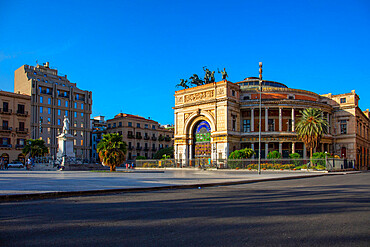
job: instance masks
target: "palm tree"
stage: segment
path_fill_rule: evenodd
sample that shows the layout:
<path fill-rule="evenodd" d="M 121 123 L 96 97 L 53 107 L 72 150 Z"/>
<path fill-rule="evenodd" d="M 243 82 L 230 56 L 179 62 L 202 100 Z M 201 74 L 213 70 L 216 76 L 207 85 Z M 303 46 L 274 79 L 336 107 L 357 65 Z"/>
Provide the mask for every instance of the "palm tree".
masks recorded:
<path fill-rule="evenodd" d="M 103 135 L 103 139 L 98 143 L 97 147 L 97 151 L 100 159 L 103 164 L 106 165 L 110 166 L 110 171 L 114 171 L 116 170 L 116 166 L 121 164 L 124 162 L 127 149 L 126 147 L 126 143 L 122 141 L 122 136 L 116 133 L 111 133 L 113 134 L 107 134 Z"/>
<path fill-rule="evenodd" d="M 48 148 L 45 146 L 45 142 L 44 140 L 36 139 L 28 139 L 30 140 L 26 140 L 26 144 L 23 149 L 22 152 L 25 156 L 29 154 L 30 154 L 30 157 L 35 158 L 33 157 L 38 157 L 43 156 L 49 152 Z"/>
<path fill-rule="evenodd" d="M 297 126 L 296 124 L 295 130 L 297 134 L 299 139 L 303 141 L 306 147 L 310 149 L 310 153 L 311 165 L 312 163 L 312 152 L 319 142 L 323 134 L 326 134 L 328 129 L 328 123 L 326 119 L 322 117 L 322 112 L 320 109 L 312 108 L 308 108 L 299 112 L 303 115 L 298 121 Z"/>

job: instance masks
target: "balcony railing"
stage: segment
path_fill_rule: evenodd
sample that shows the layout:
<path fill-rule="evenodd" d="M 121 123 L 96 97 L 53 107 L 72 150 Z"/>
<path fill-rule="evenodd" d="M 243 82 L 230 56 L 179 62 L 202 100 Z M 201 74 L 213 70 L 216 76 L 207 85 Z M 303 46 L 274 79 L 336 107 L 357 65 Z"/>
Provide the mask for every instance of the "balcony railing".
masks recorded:
<path fill-rule="evenodd" d="M 69 98 L 69 95 L 59 94 L 58 97 L 67 98 Z"/>
<path fill-rule="evenodd" d="M 128 149 L 129 150 L 133 150 L 136 149 L 132 146 L 129 146 Z"/>
<path fill-rule="evenodd" d="M 159 136 L 158 141 L 164 141 L 164 137 L 163 136 Z"/>
<path fill-rule="evenodd" d="M 16 132 L 19 133 L 28 133 L 28 128 L 16 128 Z"/>
<path fill-rule="evenodd" d="M 16 144 L 15 148 L 18 149 L 22 149 L 26 146 L 23 144 L 24 145 L 18 144 Z"/>
<path fill-rule="evenodd" d="M 136 147 L 136 150 L 142 150 L 142 147 Z"/>
<path fill-rule="evenodd" d="M 52 91 L 47 92 L 47 90 L 41 90 L 40 92 L 41 94 L 45 94 L 52 95 Z"/>
<path fill-rule="evenodd" d="M 151 139 L 154 141 L 158 140 L 157 139 L 157 137 L 153 136 Z"/>
<path fill-rule="evenodd" d="M 153 151 L 157 151 L 157 148 L 153 147 L 152 150 Z"/>
<path fill-rule="evenodd" d="M 144 147 L 143 151 L 144 150 L 145 151 L 149 151 L 149 148 L 148 147 Z"/>
<path fill-rule="evenodd" d="M 136 135 L 136 139 L 142 139 L 142 136 L 138 135 Z"/>
<path fill-rule="evenodd" d="M 85 101 L 85 98 L 83 97 L 75 97 L 75 100 L 84 101 Z"/>
<path fill-rule="evenodd" d="M 166 135 L 165 140 L 167 142 L 171 141 L 171 137 L 167 137 Z"/>
<path fill-rule="evenodd" d="M 9 132 L 13 131 L 12 130 L 12 128 L 10 127 L 4 126 L 0 126 L 0 131 Z"/>
<path fill-rule="evenodd" d="M 10 114 L 13 112 L 11 111 L 13 110 L 9 109 L 0 108 L 0 113 L 3 114 Z"/>
<path fill-rule="evenodd" d="M 12 144 L 0 144 L 0 148 L 12 148 Z"/>
<path fill-rule="evenodd" d="M 144 136 L 144 140 L 149 140 L 151 138 L 148 136 Z"/>
<path fill-rule="evenodd" d="M 131 139 L 134 138 L 134 135 L 130 134 L 129 135 L 128 133 L 127 138 Z"/>
<path fill-rule="evenodd" d="M 24 111 L 23 109 L 23 111 L 19 110 L 17 110 L 16 114 L 18 115 L 22 115 L 27 116 L 28 115 L 28 111 Z"/>

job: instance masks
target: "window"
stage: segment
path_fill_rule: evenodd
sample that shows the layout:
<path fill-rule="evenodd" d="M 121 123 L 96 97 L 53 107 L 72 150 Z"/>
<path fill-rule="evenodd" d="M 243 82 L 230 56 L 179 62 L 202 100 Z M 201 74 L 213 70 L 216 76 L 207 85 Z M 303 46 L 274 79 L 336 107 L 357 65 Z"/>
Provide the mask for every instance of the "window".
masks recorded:
<path fill-rule="evenodd" d="M 50 124 L 51 122 L 51 118 L 49 118 L 51 117 L 47 118 L 47 123 Z"/>
<path fill-rule="evenodd" d="M 81 103 L 81 109 L 84 109 L 84 105 L 85 104 Z"/>
<path fill-rule="evenodd" d="M 61 94 L 60 95 L 60 90 L 57 90 L 57 95 L 60 96 Z"/>
<path fill-rule="evenodd" d="M 40 96 L 40 103 L 43 103 L 43 98 L 44 97 Z"/>
<path fill-rule="evenodd" d="M 268 131 L 275 131 L 275 123 L 274 119 L 268 119 Z"/>
<path fill-rule="evenodd" d="M 58 106 L 61 106 L 61 101 L 62 100 L 58 99 Z"/>
<path fill-rule="evenodd" d="M 58 111 L 57 110 L 59 117 L 61 114 L 61 110 L 59 108 Z"/>
<path fill-rule="evenodd" d="M 116 127 L 116 123 L 113 123 L 113 128 L 115 128 Z"/>
<path fill-rule="evenodd" d="M 346 98 L 340 98 L 340 103 L 346 103 Z"/>
<path fill-rule="evenodd" d="M 243 122 L 243 132 L 249 132 L 251 131 L 250 124 L 250 119 L 244 119 Z"/>
<path fill-rule="evenodd" d="M 250 98 L 250 96 L 244 96 L 243 99 L 245 100 L 249 100 Z"/>
<path fill-rule="evenodd" d="M 122 122 L 119 122 L 118 125 L 120 128 L 122 126 Z"/>
<path fill-rule="evenodd" d="M 340 120 L 340 128 L 341 134 L 347 134 L 347 120 Z"/>
<path fill-rule="evenodd" d="M 41 105 L 40 109 L 40 113 L 43 113 L 43 107 Z"/>
<path fill-rule="evenodd" d="M 232 90 L 232 96 L 235 96 L 235 90 Z"/>
<path fill-rule="evenodd" d="M 152 129 L 156 129 L 155 125 L 152 125 Z"/>
<path fill-rule="evenodd" d="M 43 123 L 43 117 L 40 117 L 39 123 Z"/>
<path fill-rule="evenodd" d="M 288 99 L 292 99 L 290 100 L 294 99 L 294 96 L 290 95 L 289 94 Z"/>
<path fill-rule="evenodd" d="M 48 108 L 48 114 L 51 114 L 51 108 Z"/>
<path fill-rule="evenodd" d="M 8 102 L 3 102 L 3 112 L 8 112 L 8 106 L 9 106 Z"/>
<path fill-rule="evenodd" d="M 51 98 L 48 98 L 48 104 L 51 104 Z"/>
<path fill-rule="evenodd" d="M 77 127 L 77 121 L 75 119 L 74 123 L 74 127 Z"/>
<path fill-rule="evenodd" d="M 47 140 L 47 144 L 50 144 L 50 138 L 48 136 Z"/>
<path fill-rule="evenodd" d="M 65 101 L 65 107 L 68 107 L 68 101 Z"/>
<path fill-rule="evenodd" d="M 68 111 L 66 109 L 65 114 L 65 116 L 69 117 L 68 116 Z"/>
<path fill-rule="evenodd" d="M 83 145 L 83 141 L 82 139 L 80 144 L 81 144 L 82 147 Z"/>
<path fill-rule="evenodd" d="M 128 122 L 128 127 L 132 127 L 132 122 Z"/>
<path fill-rule="evenodd" d="M 74 112 L 74 116 L 76 119 L 77 116 L 77 112 Z"/>
<path fill-rule="evenodd" d="M 148 129 L 148 124 L 145 124 L 145 128 Z"/>
<path fill-rule="evenodd" d="M 107 128 L 111 128 L 111 124 L 108 124 Z"/>
<path fill-rule="evenodd" d="M 25 106 L 21 104 L 18 104 L 18 108 L 17 113 L 24 114 L 25 112 Z"/>
<path fill-rule="evenodd" d="M 58 121 L 58 125 L 61 125 L 61 119 L 58 119 L 57 123 Z"/>
<path fill-rule="evenodd" d="M 84 123 L 82 121 L 81 123 L 81 128 L 83 128 L 84 127 Z"/>
<path fill-rule="evenodd" d="M 137 123 L 137 128 L 140 128 L 140 123 Z"/>
<path fill-rule="evenodd" d="M 77 102 L 74 103 L 74 108 L 77 108 Z"/>
<path fill-rule="evenodd" d="M 235 131 L 236 131 L 236 116 L 234 115 L 232 115 L 232 130 Z"/>
<path fill-rule="evenodd" d="M 83 113 L 81 111 L 81 117 L 83 117 Z"/>

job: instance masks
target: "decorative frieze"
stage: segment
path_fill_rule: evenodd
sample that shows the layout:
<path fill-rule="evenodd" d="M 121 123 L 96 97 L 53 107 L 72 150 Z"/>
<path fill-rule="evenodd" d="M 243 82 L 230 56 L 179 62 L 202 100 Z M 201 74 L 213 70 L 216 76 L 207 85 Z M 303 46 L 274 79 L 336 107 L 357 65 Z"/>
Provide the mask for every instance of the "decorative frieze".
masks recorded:
<path fill-rule="evenodd" d="M 208 90 L 210 91 L 201 92 L 188 95 L 185 95 L 184 98 L 185 98 L 184 102 L 187 103 L 196 101 L 203 100 L 211 98 L 215 97 L 214 96 L 214 91 L 212 90 Z"/>

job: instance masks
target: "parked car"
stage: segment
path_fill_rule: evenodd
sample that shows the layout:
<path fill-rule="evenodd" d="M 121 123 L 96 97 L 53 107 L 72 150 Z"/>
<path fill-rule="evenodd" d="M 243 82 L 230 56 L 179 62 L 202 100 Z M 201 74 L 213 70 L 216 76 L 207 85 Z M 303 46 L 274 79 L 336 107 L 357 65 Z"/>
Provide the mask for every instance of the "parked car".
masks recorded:
<path fill-rule="evenodd" d="M 18 161 L 14 161 L 8 164 L 8 168 L 24 168 L 24 164 L 22 162 Z"/>

